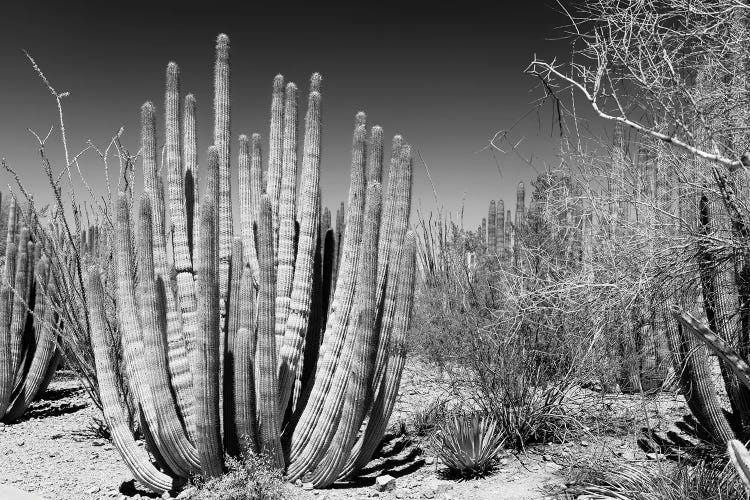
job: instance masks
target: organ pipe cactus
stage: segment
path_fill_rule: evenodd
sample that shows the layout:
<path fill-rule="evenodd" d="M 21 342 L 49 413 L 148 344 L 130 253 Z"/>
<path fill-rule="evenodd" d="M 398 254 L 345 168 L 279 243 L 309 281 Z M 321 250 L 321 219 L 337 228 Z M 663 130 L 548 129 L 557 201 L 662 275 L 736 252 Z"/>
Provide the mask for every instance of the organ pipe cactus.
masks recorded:
<path fill-rule="evenodd" d="M 501 199 L 497 201 L 496 210 L 496 227 L 495 231 L 496 239 L 495 247 L 496 253 L 504 257 L 505 245 L 505 215 L 504 200 Z"/>
<path fill-rule="evenodd" d="M 495 200 L 491 200 L 489 204 L 488 214 L 487 221 L 487 245 L 488 253 L 493 254 L 497 254 L 496 219 L 496 204 Z"/>
<path fill-rule="evenodd" d="M 273 83 L 268 165 L 264 175 L 260 135 L 239 136 L 240 237 L 230 238 L 229 253 L 222 242 L 231 233 L 228 144 L 222 142 L 229 132 L 227 36 L 220 35 L 217 47 L 215 115 L 215 145 L 209 148 L 201 202 L 197 200 L 194 98 L 186 98 L 184 118 L 180 122 L 179 69 L 173 62 L 167 68 L 166 106 L 166 166 L 173 263 L 167 262 L 165 204 L 156 158 L 155 107 L 147 102 L 142 109 L 142 158 L 145 187 L 135 227 L 131 221 L 130 196 L 121 192 L 117 202 L 117 306 L 127 371 L 140 411 L 148 455 L 138 448 L 124 423 L 125 410 L 114 379 L 117 366 L 110 341 L 105 334 L 101 268 L 90 268 L 86 292 L 92 316 L 92 332 L 105 416 L 121 455 L 139 481 L 156 492 L 178 489 L 192 473 L 214 476 L 224 471 L 223 454 L 239 455 L 258 451 L 268 454 L 291 480 L 301 479 L 321 488 L 353 475 L 368 462 L 382 438 L 396 398 L 405 359 L 405 334 L 409 330 L 415 280 L 415 244 L 413 232 L 407 230 L 411 207 L 412 151 L 399 135 L 394 138 L 387 187 L 382 188 L 383 130 L 376 125 L 368 131 L 364 112 L 355 119 L 348 204 L 337 211 L 336 228 L 330 230 L 330 212 L 321 219 L 321 76 L 312 75 L 308 97 L 299 180 L 297 184 L 297 87 L 278 74 Z M 169 263 L 176 271 L 176 292 L 169 284 Z M 134 251 L 132 233 L 138 234 Z"/>
<path fill-rule="evenodd" d="M 29 227 L 18 228 L 16 200 L 11 199 L 6 236 L 6 248 L 4 272 L 0 289 L 0 419 L 5 423 L 10 423 L 21 417 L 33 400 L 45 390 L 55 371 L 59 358 L 56 339 L 57 335 L 56 315 L 51 304 L 56 292 L 54 281 L 50 277 L 48 260 L 42 253 L 42 243 L 32 241 L 32 232 Z M 27 217 L 25 222 L 34 224 L 32 218 Z"/>

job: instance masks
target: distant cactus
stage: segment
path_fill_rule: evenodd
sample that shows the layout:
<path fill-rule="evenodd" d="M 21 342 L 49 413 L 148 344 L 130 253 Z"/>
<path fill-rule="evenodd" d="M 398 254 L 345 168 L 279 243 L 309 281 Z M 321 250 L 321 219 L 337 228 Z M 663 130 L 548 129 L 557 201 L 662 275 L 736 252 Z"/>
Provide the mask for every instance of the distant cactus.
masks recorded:
<path fill-rule="evenodd" d="M 191 143 L 180 158 L 179 68 L 171 62 L 167 70 L 166 113 L 167 117 L 166 170 L 177 293 L 169 286 L 164 215 L 165 202 L 156 163 L 155 110 L 149 102 L 142 109 L 142 157 L 145 187 L 136 226 L 131 221 L 129 195 L 120 194 L 117 204 L 116 301 L 128 377 L 141 410 L 146 444 L 158 467 L 137 447 L 126 425 L 125 410 L 114 378 L 117 365 L 105 328 L 102 284 L 98 267 L 90 268 L 86 291 L 92 318 L 92 333 L 101 398 L 115 444 L 136 478 L 156 493 L 179 488 L 191 474 L 216 475 L 224 471 L 223 453 L 267 452 L 291 480 L 301 479 L 321 488 L 354 474 L 369 461 L 384 433 L 398 390 L 405 357 L 405 336 L 410 323 L 416 267 L 414 234 L 407 230 L 411 204 L 411 149 L 398 135 L 394 140 L 387 188 L 382 193 L 383 131 L 373 126 L 368 140 L 364 113 L 357 114 L 352 148 L 351 181 L 348 204 L 337 211 L 335 231 L 330 228 L 330 212 L 322 211 L 320 195 L 321 129 L 321 77 L 315 73 L 310 81 L 299 187 L 297 183 L 296 86 L 277 76 L 273 87 L 269 162 L 264 185 L 259 135 L 240 136 L 240 237 L 232 238 L 228 150 L 229 116 L 227 36 L 221 34 L 217 46 L 214 146 L 209 147 L 201 204 L 193 202 L 198 190 L 186 188 L 194 171 L 194 115 L 181 128 Z M 133 255 L 132 241 L 137 241 L 137 256 Z M 248 450 L 240 442 L 247 436 Z M 193 98 L 185 106 L 194 109 Z"/>
<path fill-rule="evenodd" d="M 496 204 L 495 200 L 491 200 L 489 203 L 488 215 L 487 220 L 487 245 L 488 253 L 492 255 L 497 254 L 496 225 Z"/>
<path fill-rule="evenodd" d="M 498 255 L 504 257 L 505 243 L 505 207 L 503 199 L 497 201 L 496 207 L 495 232 L 496 239 L 495 242 L 495 250 Z"/>
<path fill-rule="evenodd" d="M 19 418 L 38 395 L 44 391 L 54 374 L 60 355 L 57 345 L 58 326 L 55 311 L 51 304 L 56 294 L 55 282 L 49 271 L 48 259 L 43 254 L 41 242 L 33 242 L 32 228 L 26 227 L 18 230 L 16 201 L 12 198 L 7 222 L 5 264 L 3 280 L 0 291 L 0 420 L 5 423 L 11 423 Z M 96 242 L 96 231 L 90 231 L 89 241 Z M 26 216 L 26 224 L 35 224 L 34 218 Z"/>

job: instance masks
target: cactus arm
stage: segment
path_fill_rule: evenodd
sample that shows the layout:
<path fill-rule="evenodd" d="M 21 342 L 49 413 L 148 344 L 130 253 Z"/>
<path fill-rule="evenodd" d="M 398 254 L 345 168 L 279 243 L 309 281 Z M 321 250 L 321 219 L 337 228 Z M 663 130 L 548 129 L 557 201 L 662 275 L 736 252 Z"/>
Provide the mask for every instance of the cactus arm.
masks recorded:
<path fill-rule="evenodd" d="M 410 327 L 414 296 L 416 261 L 416 247 L 415 234 L 409 230 L 404 239 L 404 244 L 399 265 L 396 305 L 394 316 L 395 320 L 389 346 L 390 359 L 388 363 L 387 370 L 378 387 L 377 396 L 363 435 L 353 449 L 348 461 L 339 478 L 349 478 L 368 463 L 381 441 L 394 407 L 406 357 L 406 336 Z"/>
<path fill-rule="evenodd" d="M 146 452 L 137 446 L 130 432 L 124 410 L 121 404 L 118 390 L 116 374 L 118 363 L 115 357 L 115 350 L 105 328 L 104 294 L 97 270 L 93 268 L 89 273 L 86 289 L 87 305 L 91 319 L 91 339 L 93 345 L 99 391 L 105 418 L 113 440 L 124 461 L 138 481 L 157 493 L 177 490 L 185 482 L 178 478 L 173 478 L 159 471 L 151 464 Z"/>
<path fill-rule="evenodd" d="M 320 198 L 320 167 L 321 153 L 320 116 L 321 94 L 313 90 L 310 94 L 306 120 L 299 213 L 300 229 L 294 272 L 294 280 L 291 294 L 290 309 L 280 354 L 280 363 L 278 380 L 279 388 L 279 416 L 283 418 L 294 387 L 296 375 L 300 367 L 305 335 L 308 329 L 312 296 L 314 263 L 319 236 Z"/>
<path fill-rule="evenodd" d="M 496 215 L 497 211 L 496 204 L 495 200 L 490 200 L 488 209 L 487 226 L 487 250 L 490 255 L 496 254 Z"/>
<path fill-rule="evenodd" d="M 152 214 L 153 242 L 148 244 L 153 247 L 155 274 L 161 277 L 167 284 L 169 273 L 167 258 L 165 227 L 165 206 L 163 185 L 157 169 L 157 150 L 155 109 L 152 103 L 146 102 L 141 109 L 142 129 L 141 133 L 144 191 L 150 199 Z M 194 435 L 194 412 L 189 394 L 191 381 L 189 370 L 187 347 L 181 332 L 181 320 L 174 295 L 170 286 L 165 290 L 167 313 L 167 332 L 170 373 L 180 406 L 180 411 L 187 424 L 189 434 Z M 177 83 L 176 66 L 168 68 L 168 93 L 176 92 Z M 170 124 L 169 128 L 174 130 L 177 126 Z M 153 426 L 154 422 L 148 421 Z"/>
<path fill-rule="evenodd" d="M 54 310 L 49 302 L 54 294 L 54 284 L 50 278 L 47 259 L 43 258 L 38 261 L 36 268 L 36 286 L 34 310 L 34 321 L 37 338 L 32 360 L 27 375 L 23 378 L 22 385 L 3 420 L 11 423 L 20 417 L 41 391 L 55 355 L 55 343 Z"/>
<path fill-rule="evenodd" d="M 10 326 L 12 310 L 13 292 L 12 288 L 14 280 L 17 249 L 15 242 L 11 241 L 6 243 L 5 277 L 0 285 L 0 416 L 4 415 L 12 395 L 14 378 L 14 373 L 12 369 L 11 350 L 11 333 Z"/>
<path fill-rule="evenodd" d="M 229 306 L 228 312 L 225 345 L 224 353 L 223 396 L 224 448 L 227 454 L 236 457 L 239 453 L 239 434 L 237 433 L 235 416 L 238 409 L 236 398 L 234 377 L 238 369 L 235 349 L 241 313 L 240 283 L 243 270 L 243 244 L 240 238 L 235 237 L 232 246 L 232 255 L 230 265 L 230 276 L 228 302 Z"/>
<path fill-rule="evenodd" d="M 276 288 L 273 260 L 272 213 L 268 197 L 264 195 L 261 200 L 261 209 L 258 227 L 258 253 L 260 273 L 258 300 L 258 318 L 256 356 L 257 406 L 259 425 L 259 447 L 261 451 L 269 454 L 277 467 L 284 467 L 284 459 L 280 442 L 279 423 L 277 365 L 276 357 L 275 314 L 274 296 Z"/>
<path fill-rule="evenodd" d="M 23 339 L 23 335 L 25 330 L 27 311 L 27 295 L 26 291 L 29 285 L 28 262 L 32 258 L 33 252 L 29 253 L 29 229 L 23 228 L 21 232 L 18 244 L 19 252 L 17 257 L 15 282 L 10 299 L 12 303 L 12 311 L 10 327 L 10 357 L 12 378 L 11 379 L 11 387 L 14 387 L 15 375 L 20 364 L 22 351 Z"/>
<path fill-rule="evenodd" d="M 326 487 L 332 484 L 342 471 L 371 403 L 373 382 L 378 341 L 378 332 L 375 326 L 376 293 L 373 285 L 376 281 L 378 261 L 378 242 L 380 223 L 382 197 L 380 184 L 376 181 L 367 187 L 364 224 L 357 278 L 356 301 L 353 331 L 347 336 L 353 340 L 348 343 L 343 354 L 350 359 L 348 366 L 344 363 L 339 364 L 331 393 L 326 396 L 337 401 L 343 394 L 343 405 L 334 436 L 325 454 L 308 480 L 316 487 Z"/>
<path fill-rule="evenodd" d="M 182 149 L 186 200 L 185 204 L 187 218 L 186 222 L 189 241 L 188 245 L 192 256 L 193 249 L 195 242 L 193 237 L 196 225 L 196 214 L 195 205 L 199 199 L 198 169 L 197 154 L 196 117 L 196 101 L 193 94 L 186 94 L 184 101 L 184 107 L 182 129 L 183 137 Z"/>
<path fill-rule="evenodd" d="M 750 366 L 731 348 L 711 330 L 696 319 L 689 313 L 680 309 L 675 306 L 672 310 L 672 315 L 684 328 L 698 339 L 705 343 L 707 347 L 717 354 L 727 365 L 728 368 L 732 370 L 737 377 L 746 387 L 750 388 Z"/>
<path fill-rule="evenodd" d="M 667 337 L 676 373 L 679 374 L 680 389 L 689 408 L 701 427 L 708 433 L 713 441 L 720 443 L 724 443 L 733 438 L 734 434 L 723 412 L 711 375 L 708 370 L 709 364 L 706 351 L 694 335 L 686 334 L 681 321 L 667 321 Z M 665 300 L 663 305 L 669 315 L 669 300 Z M 673 316 L 677 308 L 673 307 L 671 311 Z"/>
<path fill-rule="evenodd" d="M 140 244 L 138 255 L 139 282 L 137 286 L 138 292 L 136 296 L 140 320 L 142 325 L 145 360 L 148 367 L 147 376 L 156 411 L 158 426 L 155 430 L 163 446 L 161 450 L 163 455 L 169 455 L 169 461 L 177 466 L 174 471 L 183 477 L 200 470 L 200 461 L 196 450 L 189 441 L 178 416 L 176 402 L 171 389 L 167 359 L 166 319 L 165 302 L 165 285 L 161 276 L 155 276 L 154 269 L 153 251 L 146 245 Z M 148 195 L 144 193 L 140 204 L 138 229 L 140 242 L 153 240 L 151 224 L 152 213 Z"/>
<path fill-rule="evenodd" d="M 253 239 L 248 243 L 252 250 L 249 251 L 254 258 L 250 263 L 251 270 L 256 281 L 259 272 L 257 258 L 257 252 L 255 243 L 256 237 L 254 228 L 259 218 L 261 197 L 264 192 L 262 157 L 261 138 L 259 134 L 255 133 L 251 136 L 250 149 L 250 214 L 252 222 L 252 233 Z"/>
<path fill-rule="evenodd" d="M 241 280 L 239 289 L 240 313 L 238 328 L 235 338 L 234 351 L 235 356 L 234 375 L 234 393 L 236 401 L 235 424 L 236 432 L 241 441 L 240 450 L 244 457 L 250 452 L 257 452 L 257 439 L 255 385 L 255 356 L 256 340 L 255 335 L 254 284 L 253 273 L 246 265 L 242 271 Z"/>
<path fill-rule="evenodd" d="M 241 223 L 242 246 L 245 253 L 242 260 L 249 264 L 255 276 L 257 276 L 257 258 L 254 241 L 254 224 L 257 219 L 257 206 L 259 202 L 261 185 L 260 156 L 260 138 L 254 133 L 251 146 L 246 135 L 241 135 L 239 139 L 239 188 Z"/>
<path fill-rule="evenodd" d="M 169 368 L 174 390 L 176 394 L 179 414 L 184 418 L 189 435 L 194 439 L 195 433 L 192 381 L 188 357 L 187 345 L 182 327 L 184 312 L 194 310 L 189 308 L 194 302 L 195 291 L 192 276 L 193 265 L 191 255 L 188 225 L 188 207 L 183 166 L 181 161 L 182 145 L 180 139 L 180 96 L 179 67 L 174 63 L 169 63 L 166 74 L 165 110 L 166 118 L 166 163 L 170 217 L 174 228 L 172 238 L 174 267 L 177 275 L 177 302 L 170 286 L 165 289 L 167 313 Z M 166 272 L 166 253 L 159 250 L 156 254 L 161 266 L 156 270 L 163 281 L 168 284 Z M 195 165 L 190 164 L 191 176 Z M 181 309 L 183 304 L 187 305 L 186 310 Z M 153 231 L 160 230 L 157 224 Z M 162 245 L 160 235 L 158 244 Z"/>
<path fill-rule="evenodd" d="M 220 431 L 219 398 L 220 371 L 219 367 L 220 349 L 220 332 L 219 301 L 216 263 L 216 249 L 214 240 L 216 215 L 211 192 L 207 192 L 201 207 L 200 230 L 200 238 L 198 252 L 198 310 L 200 326 L 196 340 L 193 368 L 196 411 L 197 442 L 203 473 L 210 477 L 217 476 L 223 472 L 223 455 Z M 217 170 L 209 166 L 209 170 Z"/>
<path fill-rule="evenodd" d="M 232 229 L 232 217 L 230 168 L 230 74 L 229 51 L 229 37 L 223 33 L 217 36 L 216 49 L 216 56 L 214 72 L 214 144 L 217 148 L 219 157 L 219 174 L 218 229 L 219 285 L 219 295 L 222 302 L 222 318 L 226 310 L 225 300 L 228 293 L 229 267 L 233 234 Z"/>
<path fill-rule="evenodd" d="M 496 240 L 495 249 L 497 254 L 501 256 L 504 250 L 505 246 L 505 235 L 504 231 L 505 221 L 505 213 L 504 200 L 501 199 L 497 201 L 496 220 L 496 230 L 495 228 Z"/>
<path fill-rule="evenodd" d="M 283 156 L 281 186 L 278 211 L 279 215 L 278 258 L 276 289 L 276 312 L 275 316 L 276 346 L 280 349 L 283 342 L 290 305 L 295 259 L 295 237 L 296 215 L 295 207 L 297 172 L 297 86 L 293 83 L 288 83 L 286 87 L 285 99 Z"/>
<path fill-rule="evenodd" d="M 325 397 L 330 388 L 345 339 L 346 329 L 354 298 L 356 271 L 359 254 L 362 232 L 365 191 L 365 114 L 360 112 L 357 116 L 353 138 L 351 174 L 346 230 L 341 249 L 341 260 L 333 302 L 331 306 L 320 351 L 314 386 L 307 404 L 292 435 L 290 455 L 291 462 L 287 471 L 288 476 L 301 476 L 307 469 L 307 463 L 313 461 L 317 451 L 319 441 L 324 440 L 329 432 L 318 424 L 322 416 Z"/>
<path fill-rule="evenodd" d="M 377 303 L 379 309 L 378 316 L 380 333 L 373 386 L 375 405 L 369 421 L 358 447 L 363 447 L 362 441 L 367 443 L 363 454 L 368 460 L 374 449 L 370 450 L 382 436 L 381 425 L 385 427 L 391 412 L 384 409 L 382 405 L 391 404 L 390 398 L 395 395 L 391 394 L 384 397 L 382 391 L 388 386 L 384 381 L 389 358 L 393 353 L 393 343 L 399 340 L 391 341 L 392 332 L 399 332 L 409 325 L 403 326 L 402 321 L 410 319 L 411 305 L 405 310 L 410 314 L 403 318 L 402 302 L 409 299 L 405 294 L 414 287 L 401 282 L 411 273 L 402 268 L 410 261 L 408 252 L 411 242 L 405 238 L 410 214 L 411 201 L 412 169 L 411 149 L 408 144 L 401 147 L 398 169 L 392 175 L 394 186 L 389 188 L 389 201 L 393 206 L 388 214 L 389 220 L 384 221 L 386 242 L 390 248 L 388 252 L 379 251 L 378 264 L 380 270 L 380 258 L 386 254 L 391 260 L 387 270 L 387 281 L 378 284 L 378 293 L 383 296 Z M 346 469 L 354 468 L 353 457 Z M 392 379 L 395 374 L 389 369 Z M 364 465 L 357 463 L 356 468 Z M 398 389 L 398 381 L 394 388 Z M 379 423 L 378 419 L 386 419 Z"/>
<path fill-rule="evenodd" d="M 378 255 L 378 278 L 376 291 L 377 295 L 376 303 L 378 308 L 377 319 L 380 332 L 379 345 L 376 360 L 375 376 L 373 386 L 374 390 L 380 386 L 387 362 L 389 353 L 390 337 L 394 319 L 397 296 L 399 254 L 401 250 L 409 221 L 410 215 L 412 183 L 412 169 L 411 146 L 402 144 L 399 148 L 396 168 L 389 177 L 389 183 L 386 210 L 382 221 Z"/>
<path fill-rule="evenodd" d="M 119 192 L 117 206 L 115 252 L 117 275 L 116 289 L 117 299 L 117 319 L 122 337 L 122 345 L 125 368 L 131 392 L 135 394 L 141 410 L 141 420 L 151 429 L 158 429 L 158 418 L 147 375 L 148 369 L 145 358 L 142 327 L 137 308 L 134 272 L 136 267 L 133 253 L 132 226 L 130 220 L 128 199 L 125 193 Z M 168 466 L 171 470 L 180 471 L 179 465 L 171 461 L 171 456 L 160 451 L 162 444 L 158 435 L 154 435 L 154 453 L 163 458 L 160 462 Z M 137 242 L 148 251 L 153 251 L 152 240 Z"/>
<path fill-rule="evenodd" d="M 271 107 L 271 115 L 269 135 L 269 154 L 265 192 L 269 197 L 273 216 L 274 246 L 277 250 L 279 225 L 278 204 L 281 190 L 283 155 L 284 125 L 284 76 L 279 74 L 274 77 Z M 275 255 L 275 260 L 279 257 Z"/>

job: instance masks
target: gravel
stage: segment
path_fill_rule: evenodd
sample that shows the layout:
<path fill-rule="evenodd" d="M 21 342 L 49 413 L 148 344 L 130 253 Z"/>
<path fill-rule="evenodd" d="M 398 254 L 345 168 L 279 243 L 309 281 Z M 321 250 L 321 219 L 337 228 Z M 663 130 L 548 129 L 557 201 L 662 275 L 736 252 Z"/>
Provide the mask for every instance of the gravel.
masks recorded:
<path fill-rule="evenodd" d="M 500 459 L 497 473 L 484 479 L 458 482 L 445 479 L 440 461 L 430 452 L 427 443 L 412 443 L 409 439 L 394 432 L 400 421 L 409 421 L 412 414 L 432 401 L 445 398 L 448 393 L 446 383 L 421 363 L 411 360 L 407 365 L 391 424 L 391 433 L 379 456 L 369 464 L 354 484 L 340 484 L 329 490 L 309 490 L 300 485 L 294 489 L 297 497 L 304 500 L 319 499 L 464 499 L 470 500 L 518 498 L 545 498 L 545 491 L 559 490 L 565 483 L 566 467 L 577 457 L 584 455 L 600 456 L 606 450 L 622 460 L 645 460 L 645 455 L 635 444 L 633 414 L 643 409 L 643 401 L 635 397 L 615 396 L 611 402 L 599 395 L 598 400 L 609 409 L 617 408 L 617 415 L 625 415 L 631 431 L 620 436 L 598 436 L 590 431 L 572 438 L 566 444 L 544 444 L 531 447 L 524 453 L 506 453 Z M 101 415 L 72 376 L 61 372 L 40 400 L 33 405 L 21 421 L 10 425 L 0 425 L 0 498 L 20 498 L 20 490 L 51 500 L 157 498 L 138 487 L 112 444 L 95 433 L 95 419 Z M 657 410 L 648 414 L 651 426 L 656 418 L 666 426 L 684 413 L 684 401 L 673 394 L 654 399 Z M 386 491 L 379 491 L 375 480 L 385 474 L 394 478 Z M 613 417 L 611 413 L 606 417 L 610 423 Z"/>

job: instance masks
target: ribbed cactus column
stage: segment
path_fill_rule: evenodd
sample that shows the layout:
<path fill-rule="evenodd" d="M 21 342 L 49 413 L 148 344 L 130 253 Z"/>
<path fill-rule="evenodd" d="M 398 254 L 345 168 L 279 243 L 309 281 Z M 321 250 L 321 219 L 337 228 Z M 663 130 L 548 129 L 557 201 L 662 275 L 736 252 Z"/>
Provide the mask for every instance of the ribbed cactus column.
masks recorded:
<path fill-rule="evenodd" d="M 280 354 L 279 383 L 279 416 L 283 418 L 295 381 L 295 376 L 300 366 L 304 339 L 308 325 L 312 299 L 313 279 L 313 266 L 319 238 L 320 214 L 320 198 L 321 122 L 321 93 L 313 89 L 309 96 L 303 152 L 302 180 L 299 209 L 299 235 L 297 241 L 297 250 L 289 308 Z"/>
<path fill-rule="evenodd" d="M 159 470 L 152 464 L 147 452 L 136 444 L 127 422 L 127 412 L 122 405 L 123 398 L 118 389 L 117 378 L 118 362 L 115 355 L 116 351 L 111 339 L 106 330 L 104 293 L 98 272 L 95 267 L 90 270 L 86 284 L 87 306 L 91 316 L 91 337 L 96 366 L 99 394 L 102 402 L 105 420 L 112 436 L 113 442 L 133 474 L 143 485 L 158 493 L 177 490 L 186 482 L 182 479 L 173 477 Z"/>
<path fill-rule="evenodd" d="M 199 199 L 199 189 L 198 180 L 199 174 L 197 156 L 196 104 L 195 98 L 193 94 L 186 94 L 184 101 L 184 107 L 182 128 L 183 132 L 183 140 L 182 144 L 183 148 L 183 165 L 185 173 L 186 207 L 188 218 L 187 222 L 188 228 L 189 245 L 192 251 L 193 243 L 194 227 L 197 225 L 194 219 L 194 207 Z M 192 196 L 190 195 L 191 187 L 193 192 Z"/>
<path fill-rule="evenodd" d="M 525 209 L 525 187 L 523 182 L 519 182 L 517 190 L 515 221 L 513 228 L 514 242 L 514 265 L 518 266 L 520 263 L 521 241 L 520 237 L 522 233 L 526 218 Z"/>
<path fill-rule="evenodd" d="M 180 130 L 180 98 L 179 67 L 172 61 L 167 67 L 165 101 L 166 165 L 168 185 L 169 211 L 172 229 L 172 248 L 174 269 L 177 277 L 179 304 L 186 304 L 195 293 L 192 275 L 193 271 L 192 252 L 190 247 L 192 232 L 188 221 L 193 218 L 193 206 L 189 205 L 185 182 L 186 176 L 190 180 L 195 164 L 191 164 L 187 174 L 182 164 L 182 148 Z M 192 391 L 192 379 L 188 357 L 188 347 L 181 328 L 182 324 L 193 320 L 190 314 L 196 310 L 191 303 L 184 311 L 179 308 L 166 272 L 166 250 L 161 257 L 162 262 L 157 273 L 166 285 L 164 292 L 166 301 L 164 305 L 167 309 L 167 325 L 169 366 L 179 406 L 179 413 L 185 420 L 191 437 L 195 438 L 195 427 Z M 154 230 L 160 232 L 162 224 L 156 223 Z M 189 161 L 194 162 L 195 153 L 191 151 Z M 188 134 L 188 140 L 194 142 L 194 134 Z M 144 133 L 155 134 L 154 129 L 147 129 Z M 157 240 L 161 242 L 164 235 L 158 235 Z M 190 195 L 194 195 L 194 188 L 190 188 Z M 185 147 L 192 149 L 195 143 Z M 148 119 L 153 121 L 153 113 Z M 153 206 L 160 210 L 159 204 Z M 155 158 L 149 160 L 155 164 Z"/>
<path fill-rule="evenodd" d="M 512 248 L 511 244 L 512 240 L 512 226 L 511 211 L 508 209 L 506 212 L 503 231 L 504 231 L 504 250 L 507 256 L 511 255 Z"/>
<path fill-rule="evenodd" d="M 484 216 L 482 219 L 481 228 L 481 238 L 482 242 L 486 244 L 488 243 L 487 236 L 487 220 Z"/>
<path fill-rule="evenodd" d="M 293 83 L 287 83 L 285 97 L 283 151 L 281 185 L 278 214 L 279 218 L 278 254 L 276 304 L 276 321 L 277 349 L 282 346 L 291 297 L 295 256 L 295 227 L 296 209 L 295 205 L 297 174 L 297 86 Z"/>
<path fill-rule="evenodd" d="M 228 291 L 229 265 L 233 233 L 230 170 L 230 75 L 229 52 L 229 37 L 223 33 L 217 37 L 216 46 L 216 56 L 214 72 L 214 144 L 218 150 L 219 162 L 219 185 L 218 226 L 215 230 L 218 234 L 219 276 L 219 295 L 221 300 L 225 302 Z M 226 306 L 222 306 L 222 315 L 226 310 Z"/>
<path fill-rule="evenodd" d="M 239 137 L 239 187 L 242 243 L 245 254 L 244 259 L 249 265 L 252 273 L 257 277 L 258 265 L 255 244 L 255 232 L 253 225 L 257 223 L 259 208 L 260 197 L 262 193 L 262 169 L 261 164 L 262 160 L 260 148 L 260 138 L 258 134 L 254 134 L 250 143 L 244 134 Z"/>
<path fill-rule="evenodd" d="M 57 299 L 54 279 L 49 274 L 48 259 L 42 254 L 42 243 L 31 241 L 38 221 L 27 214 L 23 221 L 31 227 L 18 228 L 16 199 L 11 198 L 7 224 L 4 275 L 0 289 L 0 422 L 10 423 L 21 417 L 26 409 L 46 386 L 54 372 L 59 354 L 56 349 L 56 321 L 52 301 Z"/>
<path fill-rule="evenodd" d="M 278 207 L 281 190 L 282 174 L 285 109 L 284 77 L 279 74 L 274 78 L 271 108 L 271 117 L 269 135 L 269 154 L 267 174 L 267 183 L 265 191 L 269 198 L 272 210 L 274 234 L 274 247 L 276 248 L 278 243 L 279 221 Z"/>
<path fill-rule="evenodd" d="M 496 208 L 496 223 L 495 228 L 496 241 L 495 245 L 496 253 L 502 256 L 505 248 L 505 211 L 504 202 L 502 199 L 497 201 Z"/>
<path fill-rule="evenodd" d="M 492 199 L 489 204 L 488 214 L 487 221 L 487 246 L 489 254 L 497 254 L 496 243 L 496 202 Z"/>
<path fill-rule="evenodd" d="M 315 377 L 315 385 L 292 436 L 289 464 L 287 474 L 293 478 L 297 478 L 315 466 L 325 452 L 332 437 L 331 429 L 334 423 L 330 417 L 337 412 L 338 403 L 332 398 L 326 398 L 327 394 L 335 389 L 334 377 L 346 336 L 346 328 L 354 301 L 356 267 L 359 261 L 365 194 L 366 131 L 364 113 L 359 113 L 356 119 L 352 148 L 352 159 L 346 230 L 341 248 L 341 259 L 331 311 L 329 315 Z"/>
<path fill-rule="evenodd" d="M 257 402 L 259 425 L 259 439 L 260 449 L 271 456 L 276 466 L 283 467 L 284 459 L 280 443 L 277 364 L 277 354 L 275 326 L 275 311 L 276 307 L 274 298 L 276 289 L 275 277 L 272 221 L 272 213 L 268 197 L 264 195 L 261 200 L 260 218 L 258 226 L 259 230 L 258 251 L 260 275 L 258 297 L 258 319 L 256 353 Z"/>
<path fill-rule="evenodd" d="M 371 285 L 377 279 L 378 244 L 381 209 L 381 188 L 379 182 L 376 181 L 367 187 L 360 262 L 357 271 L 357 282 L 355 294 L 355 317 L 354 329 L 347 337 L 347 343 L 343 349 L 352 356 L 347 362 L 339 365 L 336 377 L 346 378 L 346 388 L 338 426 L 325 455 L 321 458 L 314 471 L 308 479 L 316 487 L 327 486 L 333 483 L 342 471 L 363 421 L 368 407 L 372 400 L 372 389 L 378 340 L 375 326 L 376 300 L 375 288 Z"/>

